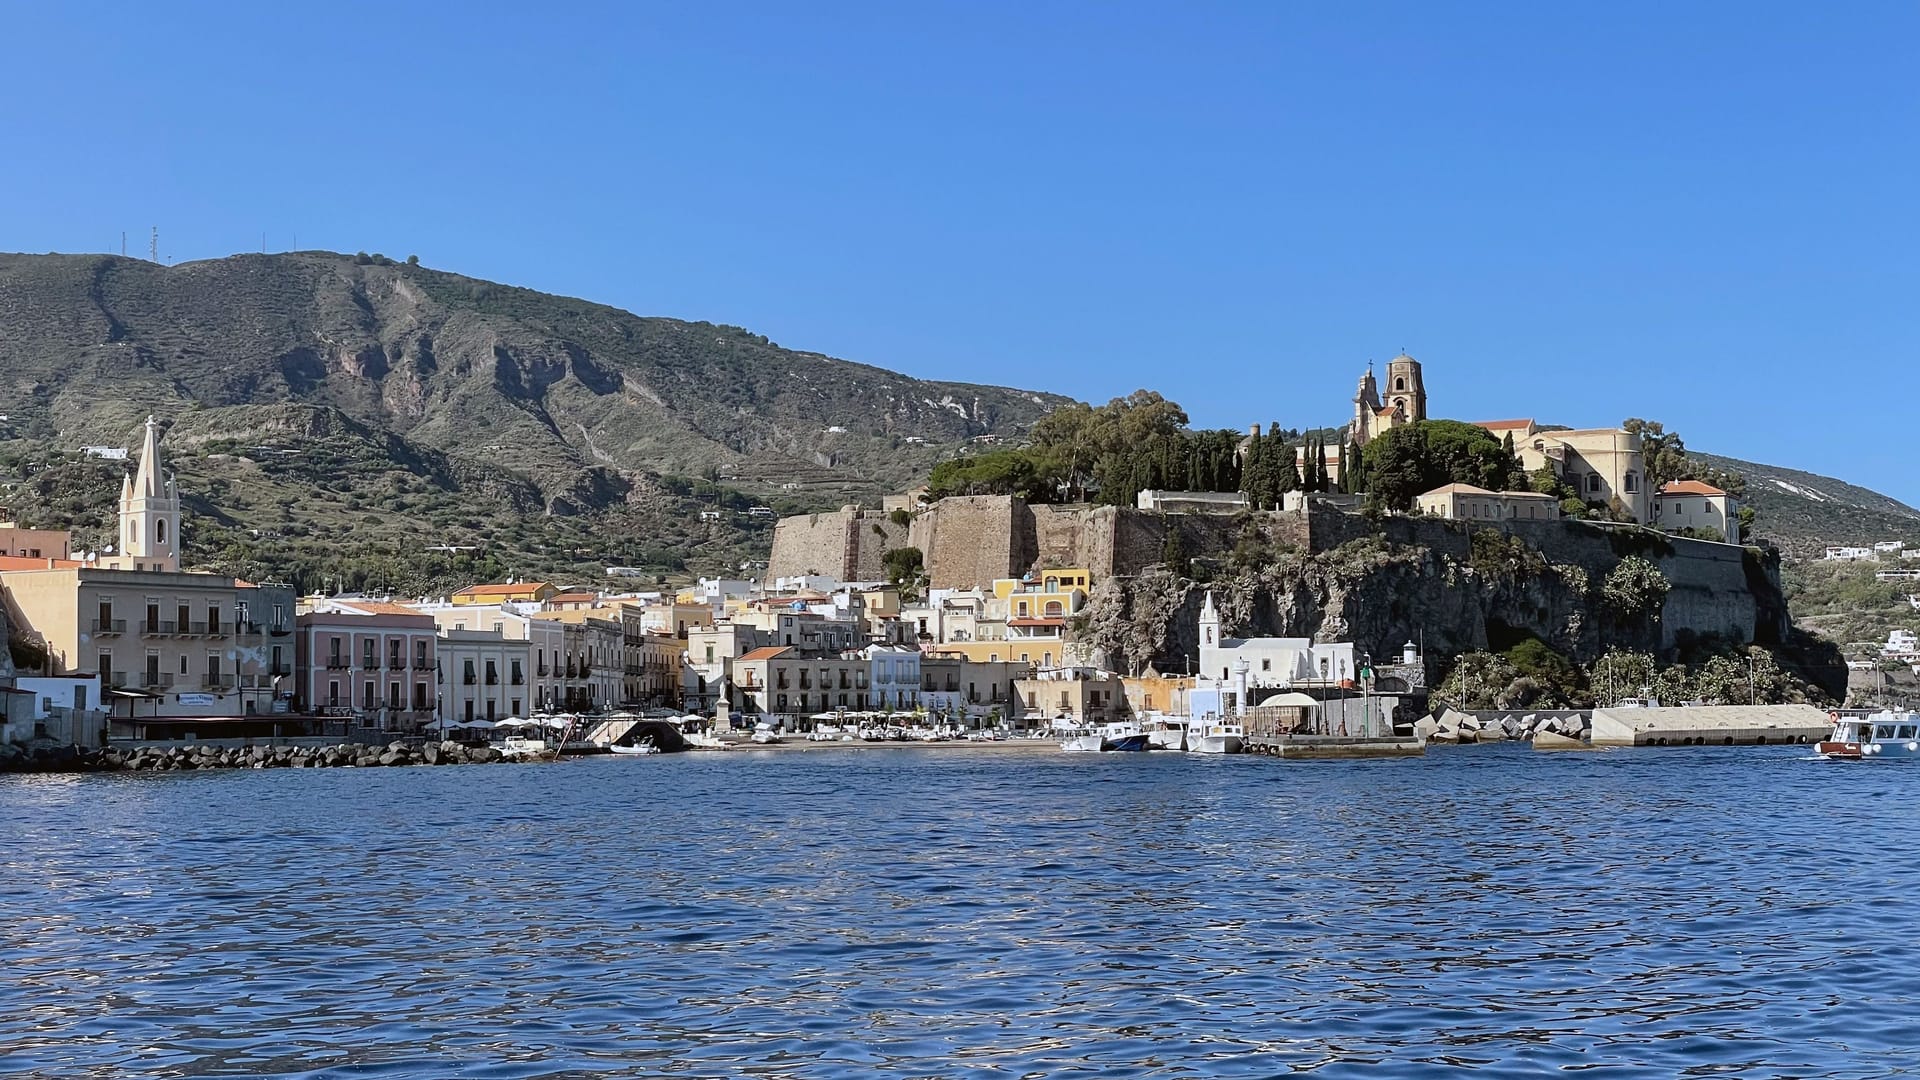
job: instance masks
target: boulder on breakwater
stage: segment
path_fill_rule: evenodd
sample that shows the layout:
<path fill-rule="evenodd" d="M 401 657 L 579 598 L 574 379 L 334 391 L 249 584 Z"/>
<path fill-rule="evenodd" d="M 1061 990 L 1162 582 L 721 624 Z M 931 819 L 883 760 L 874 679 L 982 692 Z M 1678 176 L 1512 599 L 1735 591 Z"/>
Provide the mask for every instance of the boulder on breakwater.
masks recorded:
<path fill-rule="evenodd" d="M 176 771 L 229 768 L 393 767 L 419 765 L 485 764 L 518 760 L 487 746 L 472 746 L 451 742 L 414 745 L 397 741 L 383 745 L 343 744 L 324 746 L 257 745 L 228 747 L 188 744 L 113 746 L 97 750 L 66 746 L 26 746 L 0 743 L 0 772 Z"/>
<path fill-rule="evenodd" d="M 1589 716 L 1578 713 L 1547 715 L 1533 713 L 1480 716 L 1449 709 L 1438 715 L 1428 715 L 1412 725 L 1413 733 L 1429 742 L 1459 744 L 1510 741 L 1534 741 L 1546 736 L 1559 740 L 1582 742 L 1589 737 L 1591 724 Z"/>

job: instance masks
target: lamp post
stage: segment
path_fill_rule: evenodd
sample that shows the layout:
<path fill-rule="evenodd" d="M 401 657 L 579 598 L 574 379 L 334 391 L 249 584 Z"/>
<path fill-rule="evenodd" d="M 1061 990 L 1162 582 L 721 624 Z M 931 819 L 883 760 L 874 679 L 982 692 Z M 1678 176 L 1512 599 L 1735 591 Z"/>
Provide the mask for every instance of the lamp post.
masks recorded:
<path fill-rule="evenodd" d="M 1370 654 L 1362 653 L 1360 673 L 1363 693 L 1363 709 L 1361 721 L 1361 738 L 1373 737 L 1370 704 L 1370 692 L 1373 673 Z"/>

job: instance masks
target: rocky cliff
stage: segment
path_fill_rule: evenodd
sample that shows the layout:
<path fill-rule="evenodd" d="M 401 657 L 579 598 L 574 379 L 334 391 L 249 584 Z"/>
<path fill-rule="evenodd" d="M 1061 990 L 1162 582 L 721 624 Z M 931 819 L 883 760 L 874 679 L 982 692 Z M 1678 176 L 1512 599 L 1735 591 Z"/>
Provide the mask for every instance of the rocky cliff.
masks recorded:
<path fill-rule="evenodd" d="M 1214 592 L 1227 632 L 1244 636 L 1295 636 L 1351 642 L 1376 656 L 1396 655 L 1409 640 L 1424 645 L 1429 680 L 1438 678 L 1453 657 L 1476 650 L 1504 650 L 1534 638 L 1579 664 L 1589 663 L 1611 648 L 1627 648 L 1672 660 L 1701 647 L 1759 645 L 1787 654 L 1782 658 L 1831 691 L 1833 657 L 1790 655 L 1807 647 L 1788 624 L 1776 556 L 1753 549 L 1660 537 L 1641 531 L 1611 531 L 1571 522 L 1542 523 L 1542 528 L 1472 531 L 1456 523 L 1401 519 L 1387 535 L 1365 535 L 1327 551 L 1273 551 L 1260 566 L 1223 574 L 1205 585 L 1160 567 L 1100 582 L 1089 607 L 1082 638 L 1121 670 L 1187 671 L 1198 652 L 1197 621 L 1206 591 Z"/>

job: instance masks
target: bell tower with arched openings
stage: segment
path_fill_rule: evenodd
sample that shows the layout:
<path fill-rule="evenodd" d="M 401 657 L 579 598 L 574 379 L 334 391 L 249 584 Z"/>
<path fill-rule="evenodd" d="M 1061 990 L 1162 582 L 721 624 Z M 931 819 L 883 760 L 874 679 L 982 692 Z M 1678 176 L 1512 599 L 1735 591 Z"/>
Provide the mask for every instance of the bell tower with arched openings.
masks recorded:
<path fill-rule="evenodd" d="M 1428 415 L 1426 394 L 1423 386 L 1420 362 L 1403 352 L 1388 363 L 1381 399 L 1386 407 L 1399 409 L 1406 422 L 1425 421 Z"/>
<path fill-rule="evenodd" d="M 141 458 L 136 474 L 124 480 L 120 506 L 120 562 L 133 564 L 132 568 L 156 571 L 179 571 L 179 542 L 180 505 L 173 479 L 164 473 L 159 450 L 159 427 L 150 415 L 146 422 Z"/>

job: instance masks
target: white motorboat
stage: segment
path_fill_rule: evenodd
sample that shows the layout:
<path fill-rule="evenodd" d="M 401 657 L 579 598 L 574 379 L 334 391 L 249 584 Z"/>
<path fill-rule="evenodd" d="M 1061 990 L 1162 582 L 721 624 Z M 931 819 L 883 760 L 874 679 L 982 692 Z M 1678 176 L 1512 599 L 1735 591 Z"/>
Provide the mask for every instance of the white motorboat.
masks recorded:
<path fill-rule="evenodd" d="M 1178 751 L 1187 749 L 1188 731 L 1188 720 L 1184 717 L 1150 714 L 1146 726 L 1150 749 Z"/>
<path fill-rule="evenodd" d="M 558 748 L 549 745 L 544 738 L 530 737 L 515 734 L 509 736 L 496 748 L 504 757 L 552 759 L 558 757 Z"/>
<path fill-rule="evenodd" d="M 1818 744 L 1815 751 L 1828 760 L 1858 761 L 1869 760 L 1902 760 L 1920 758 L 1920 713 L 1884 711 L 1867 717 L 1845 717 L 1833 712 L 1834 728 L 1827 740 Z"/>
<path fill-rule="evenodd" d="M 754 731 L 750 738 L 751 743 L 762 745 L 770 745 L 782 743 L 782 737 L 777 733 L 767 728 Z"/>
<path fill-rule="evenodd" d="M 1061 743 L 1062 751 L 1079 752 L 1097 752 L 1102 750 L 1104 741 L 1100 733 L 1096 732 L 1068 735 Z"/>
<path fill-rule="evenodd" d="M 700 750 L 715 750 L 724 751 L 730 749 L 731 745 L 714 734 L 703 732 L 689 732 L 684 734 L 684 738 L 689 749 Z"/>
<path fill-rule="evenodd" d="M 630 746 L 618 744 L 610 744 L 607 749 L 615 755 L 628 756 L 646 756 L 660 753 L 659 748 L 649 741 Z"/>
<path fill-rule="evenodd" d="M 1209 719 L 1195 722 L 1188 728 L 1188 752 L 1208 754 L 1238 754 L 1244 749 L 1245 733 L 1243 725 Z"/>

